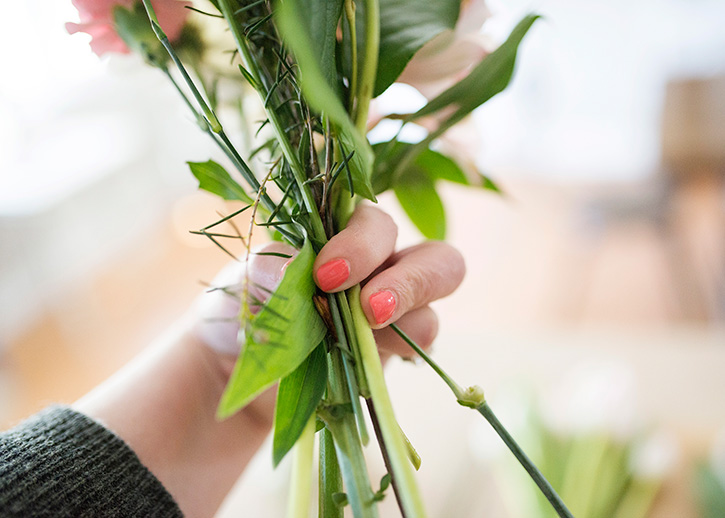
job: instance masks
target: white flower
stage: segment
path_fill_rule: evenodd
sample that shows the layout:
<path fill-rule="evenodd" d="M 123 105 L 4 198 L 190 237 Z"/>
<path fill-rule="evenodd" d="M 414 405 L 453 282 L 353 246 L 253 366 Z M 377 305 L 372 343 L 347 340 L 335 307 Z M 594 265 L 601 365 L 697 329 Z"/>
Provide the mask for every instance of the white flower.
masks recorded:
<path fill-rule="evenodd" d="M 406 83 L 414 87 L 429 99 L 434 97 L 467 75 L 471 68 L 480 61 L 489 53 L 490 41 L 480 33 L 481 27 L 490 14 L 483 0 L 464 0 L 461 5 L 461 9 L 458 21 L 454 30 L 445 31 L 435 37 L 420 49 L 408 64 L 399 78 L 398 82 Z"/>

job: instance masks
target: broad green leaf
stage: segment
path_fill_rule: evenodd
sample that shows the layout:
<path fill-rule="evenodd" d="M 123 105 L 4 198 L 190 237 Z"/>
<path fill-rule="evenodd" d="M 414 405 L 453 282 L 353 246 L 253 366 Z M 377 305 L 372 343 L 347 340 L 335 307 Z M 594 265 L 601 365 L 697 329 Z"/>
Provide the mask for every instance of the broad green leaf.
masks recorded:
<path fill-rule="evenodd" d="M 390 86 L 397 79 L 416 52 L 427 42 L 444 31 L 454 29 L 459 16 L 461 0 L 380 0 L 380 41 L 377 76 L 373 96 L 378 96 Z"/>
<path fill-rule="evenodd" d="M 287 453 L 294 445 L 314 412 L 324 393 L 327 381 L 327 371 L 326 352 L 324 343 L 317 346 L 303 362 L 293 372 L 282 379 L 278 390 L 274 421 L 273 454 L 273 462 L 276 467 Z"/>
<path fill-rule="evenodd" d="M 519 45 L 529 29 L 539 17 L 538 15 L 528 15 L 516 26 L 503 44 L 479 63 L 465 78 L 439 95 L 410 117 L 409 121 L 429 115 L 449 106 L 454 106 L 455 110 L 442 125 L 449 127 L 463 118 L 476 108 L 506 88 L 512 77 Z"/>
<path fill-rule="evenodd" d="M 193 174 L 199 182 L 199 188 L 217 195 L 226 200 L 239 200 L 252 204 L 253 200 L 244 190 L 229 174 L 222 166 L 211 160 L 204 162 L 187 162 Z"/>
<path fill-rule="evenodd" d="M 431 149 L 427 148 L 418 154 L 413 163 L 418 168 L 427 174 L 434 181 L 443 180 L 464 185 L 477 187 L 501 193 L 500 188 L 488 177 L 480 173 L 474 178 L 470 178 L 453 158 Z M 414 148 L 413 144 L 397 142 L 391 146 L 387 142 L 376 144 L 373 148 L 376 156 L 372 180 L 376 195 L 393 187 L 396 182 L 392 177 L 396 166 L 405 153 L 409 152 Z"/>
<path fill-rule="evenodd" d="M 425 149 L 419 154 L 415 160 L 415 164 L 423 169 L 430 176 L 435 179 L 440 179 L 455 183 L 471 186 L 471 182 L 459 165 L 451 158 L 436 151 L 429 149 Z"/>
<path fill-rule="evenodd" d="M 307 15 L 299 19 L 299 23 L 307 23 L 306 30 L 310 37 L 310 42 L 318 57 L 321 72 L 332 89 L 338 93 L 337 80 L 337 72 L 335 55 L 336 47 L 336 33 L 343 5 L 343 0 L 296 0 L 301 11 Z"/>
<path fill-rule="evenodd" d="M 424 169 L 432 178 L 443 180 L 468 186 L 478 187 L 496 192 L 500 194 L 503 193 L 496 183 L 487 176 L 479 172 L 471 179 L 454 159 L 437 151 L 427 149 L 422 151 L 415 161 L 416 165 Z"/>
<path fill-rule="evenodd" d="M 300 70 L 300 84 L 309 105 L 329 118 L 348 153 L 354 150 L 350 165 L 355 193 L 375 202 L 370 180 L 373 158 L 372 150 L 366 138 L 359 133 L 355 127 L 340 99 L 327 81 L 323 67 L 320 61 L 320 53 L 323 49 L 314 46 L 316 39 L 309 33 L 309 28 L 315 26 L 308 20 L 315 14 L 306 9 L 307 2 L 303 0 L 288 0 L 278 3 L 275 13 L 278 27 L 296 59 Z"/>
<path fill-rule="evenodd" d="M 281 283 L 258 314 L 254 315 L 246 325 L 244 345 L 223 395 L 217 412 L 220 417 L 227 417 L 246 405 L 265 389 L 297 368 L 324 337 L 326 328 L 314 305 L 312 298 L 316 290 L 312 275 L 312 267 L 315 256 L 310 243 L 306 240 L 300 252 L 287 268 Z"/>
<path fill-rule="evenodd" d="M 414 164 L 400 176 L 393 188 L 396 196 L 402 207 L 411 220 L 426 238 L 440 240 L 445 239 L 446 226 L 445 209 L 436 189 L 434 180 L 425 172 Z"/>

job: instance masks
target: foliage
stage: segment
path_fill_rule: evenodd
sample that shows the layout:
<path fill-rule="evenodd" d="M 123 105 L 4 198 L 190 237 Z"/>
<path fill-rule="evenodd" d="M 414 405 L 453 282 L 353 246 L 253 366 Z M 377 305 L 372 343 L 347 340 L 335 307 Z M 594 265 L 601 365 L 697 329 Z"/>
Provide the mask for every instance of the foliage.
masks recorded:
<path fill-rule="evenodd" d="M 151 25 L 137 27 L 138 8 L 116 12 L 124 41 L 167 75 L 186 102 L 196 121 L 226 156 L 234 174 L 215 161 L 188 163 L 201 188 L 228 200 L 244 201 L 245 207 L 198 231 L 231 255 L 220 241 L 237 238 L 249 252 L 253 230 L 261 226 L 301 250 L 288 266 L 277 289 L 258 300 L 250 296 L 253 286 L 248 278 L 242 296 L 240 354 L 217 411 L 224 418 L 246 406 L 263 391 L 279 381 L 272 458 L 277 465 L 296 443 L 300 446 L 297 462 L 308 462 L 315 415 L 321 432 L 320 517 L 341 517 L 341 505 L 349 504 L 356 518 L 377 516 L 377 505 L 391 485 L 404 516 L 425 516 L 424 508 L 410 461 L 419 462 L 394 417 L 373 335 L 359 301 L 359 286 L 335 295 L 318 293 L 311 274 L 316 253 L 347 221 L 356 203 L 390 190 L 427 239 L 445 238 L 445 207 L 437 188 L 443 182 L 500 191 L 487 176 L 466 174 L 455 159 L 434 149 L 437 137 L 505 88 L 512 77 L 519 45 L 537 17 L 528 15 L 513 31 L 505 43 L 472 68 L 466 76 L 399 123 L 403 125 L 432 116 L 439 122 L 421 142 L 405 143 L 396 138 L 372 148 L 366 136 L 370 99 L 388 89 L 424 45 L 443 32 L 454 35 L 461 8 L 461 0 L 211 0 L 211 14 L 195 8 L 195 16 L 208 16 L 207 24 L 230 34 L 234 47 L 229 68 L 208 67 L 201 51 L 184 53 L 180 59 L 177 49 L 190 47 L 183 34 L 199 37 L 199 31 L 187 30 L 172 44 L 160 24 L 150 0 L 143 0 Z M 261 166 L 251 167 L 225 130 L 225 119 L 216 115 L 217 107 L 239 105 L 251 86 L 266 114 L 255 133 L 261 138 L 252 154 Z M 374 491 L 361 449 L 368 441 L 362 399 L 366 404 L 389 472 Z M 247 234 L 242 234 L 232 219 L 246 210 L 252 220 Z M 220 81 L 232 85 L 232 99 L 219 99 Z M 160 52 L 162 47 L 177 70 L 172 74 Z M 231 225 L 235 233 L 217 231 L 221 224 Z M 307 470 L 298 466 L 296 477 L 304 477 Z M 152 32 L 159 42 L 149 42 Z M 309 487 L 296 482 L 294 488 Z"/>

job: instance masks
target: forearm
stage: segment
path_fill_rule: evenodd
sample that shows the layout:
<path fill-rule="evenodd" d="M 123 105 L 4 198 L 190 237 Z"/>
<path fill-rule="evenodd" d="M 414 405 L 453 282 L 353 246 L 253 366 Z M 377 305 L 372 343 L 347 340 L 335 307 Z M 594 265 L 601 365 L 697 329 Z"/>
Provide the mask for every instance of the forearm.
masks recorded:
<path fill-rule="evenodd" d="M 271 392 L 260 397 L 268 400 L 256 402 L 237 415 L 223 422 L 218 421 L 215 416 L 216 407 L 225 385 L 231 362 L 204 346 L 188 327 L 183 324 L 175 327 L 145 352 L 113 377 L 76 403 L 75 408 L 101 422 L 124 440 L 173 496 L 186 516 L 212 516 L 251 458 L 264 440 L 271 426 Z"/>

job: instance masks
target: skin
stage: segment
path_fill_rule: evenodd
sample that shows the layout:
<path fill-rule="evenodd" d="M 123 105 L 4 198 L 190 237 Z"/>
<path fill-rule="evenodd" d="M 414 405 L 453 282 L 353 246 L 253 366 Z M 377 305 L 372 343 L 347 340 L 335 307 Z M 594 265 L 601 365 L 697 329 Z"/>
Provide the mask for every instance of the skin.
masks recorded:
<path fill-rule="evenodd" d="M 268 434 L 272 425 L 275 393 L 270 389 L 236 415 L 224 421 L 217 421 L 215 412 L 235 358 L 222 350 L 233 350 L 235 343 L 210 346 L 199 331 L 199 317 L 190 314 L 117 374 L 76 403 L 75 408 L 99 421 L 126 441 L 140 459 L 170 492 L 186 516 L 193 518 L 212 516 Z M 395 322 L 422 346 L 429 347 L 438 331 L 437 318 L 427 304 L 450 293 L 460 284 L 465 272 L 463 259 L 457 251 L 444 243 L 429 242 L 395 253 L 396 225 L 388 215 L 374 207 L 362 206 L 356 210 L 346 228 L 331 239 L 318 255 L 313 272 L 328 261 L 343 257 L 350 266 L 350 276 L 336 291 L 344 290 L 358 283 L 364 283 L 360 300 L 372 326 L 383 360 L 394 354 L 411 357 L 410 348 L 386 325 Z M 390 320 L 376 325 L 369 302 L 370 295 L 386 289 L 395 294 L 396 308 Z M 266 256 L 249 264 L 250 279 L 278 278 L 286 260 Z"/>

